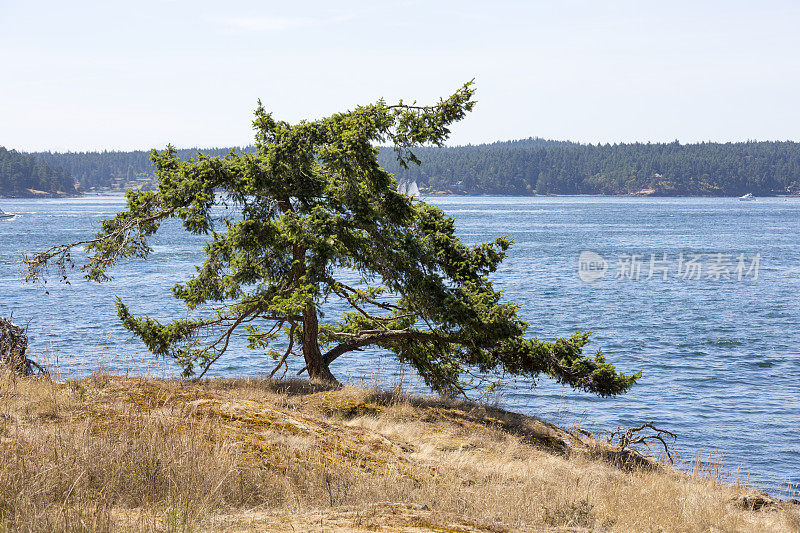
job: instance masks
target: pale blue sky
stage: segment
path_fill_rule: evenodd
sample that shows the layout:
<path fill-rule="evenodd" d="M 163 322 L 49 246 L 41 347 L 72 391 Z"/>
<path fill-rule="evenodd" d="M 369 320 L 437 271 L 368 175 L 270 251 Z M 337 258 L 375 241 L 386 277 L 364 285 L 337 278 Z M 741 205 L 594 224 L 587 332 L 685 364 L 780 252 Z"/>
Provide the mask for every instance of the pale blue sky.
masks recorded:
<path fill-rule="evenodd" d="M 147 149 L 171 142 L 178 146 L 225 146 L 251 143 L 251 113 L 259 96 L 276 117 L 291 121 L 322 116 L 381 98 L 431 101 L 446 95 L 471 78 L 476 78 L 479 103 L 474 112 L 453 129 L 452 145 L 537 136 L 587 142 L 737 140 L 800 140 L 800 1 L 673 1 L 430 2 L 419 1 L 369 2 L 169 1 L 104 2 L 0 0 L 0 145 L 25 150 Z"/>

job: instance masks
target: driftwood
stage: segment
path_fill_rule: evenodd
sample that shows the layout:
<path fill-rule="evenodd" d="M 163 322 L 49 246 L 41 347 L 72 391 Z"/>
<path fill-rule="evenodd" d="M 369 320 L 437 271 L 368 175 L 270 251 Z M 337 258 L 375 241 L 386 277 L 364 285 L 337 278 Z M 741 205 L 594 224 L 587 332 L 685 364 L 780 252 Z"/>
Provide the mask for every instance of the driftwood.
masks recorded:
<path fill-rule="evenodd" d="M 609 443 L 613 442 L 616 438 L 620 452 L 630 451 L 638 454 L 635 446 L 642 445 L 649 448 L 649 443 L 653 441 L 659 441 L 663 446 L 665 452 L 671 464 L 673 460 L 665 438 L 671 439 L 673 444 L 677 438 L 674 433 L 655 427 L 653 422 L 648 422 L 636 427 L 625 429 L 618 427 L 617 430 L 611 433 L 608 439 Z M 647 428 L 653 433 L 645 434 L 640 433 Z"/>
<path fill-rule="evenodd" d="M 10 320 L 0 317 L 0 366 L 4 366 L 16 375 L 29 376 L 38 373 L 44 375 L 49 375 L 47 370 L 35 362 L 27 358 L 26 355 L 28 340 L 25 329 L 23 327 L 13 324 Z"/>

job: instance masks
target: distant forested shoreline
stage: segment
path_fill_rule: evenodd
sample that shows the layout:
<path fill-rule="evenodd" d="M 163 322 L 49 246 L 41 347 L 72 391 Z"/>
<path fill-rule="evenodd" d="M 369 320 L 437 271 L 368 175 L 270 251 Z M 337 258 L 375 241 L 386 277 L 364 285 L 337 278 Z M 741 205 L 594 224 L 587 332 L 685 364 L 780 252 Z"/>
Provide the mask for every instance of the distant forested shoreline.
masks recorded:
<path fill-rule="evenodd" d="M 33 156 L 52 165 L 56 165 L 65 169 L 72 175 L 80 191 L 85 193 L 100 190 L 146 187 L 154 183 L 154 169 L 150 160 L 150 151 L 139 150 L 133 151 L 71 152 L 32 152 Z M 225 156 L 232 150 L 254 151 L 255 147 L 220 148 L 189 148 L 176 150 L 179 159 L 186 160 L 197 155 L 198 151 L 210 156 Z"/>
<path fill-rule="evenodd" d="M 18 152 L 14 150 L 8 150 L 0 146 L 0 196 L 7 197 L 28 197 L 62 195 L 68 196 L 76 194 L 75 183 L 70 173 L 62 167 L 52 165 L 33 155 Z"/>
<path fill-rule="evenodd" d="M 530 139 L 453 147 L 425 147 L 414 151 L 422 163 L 404 168 L 397 162 L 392 148 L 380 147 L 379 163 L 400 181 L 415 181 L 425 194 L 495 195 L 577 195 L 738 196 L 747 193 L 764 196 L 800 194 L 800 142 L 784 142 L 698 143 L 694 144 L 662 143 L 589 144 L 531 138 Z M 98 192 L 136 187 L 149 187 L 153 182 L 153 171 L 148 151 L 105 151 L 101 152 L 41 152 L 18 155 L 28 158 L 32 157 L 47 168 L 57 169 L 43 175 L 61 176 L 62 181 L 39 177 L 38 183 L 48 185 L 50 191 L 65 190 L 62 171 L 71 176 L 80 192 Z M 212 148 L 199 151 L 212 156 L 225 156 L 232 148 Z M 195 155 L 199 149 L 178 149 L 178 158 L 185 160 Z M 0 177 L 0 194 L 7 194 L 6 173 L 4 169 Z M 254 146 L 234 148 L 243 151 L 254 151 Z"/>
<path fill-rule="evenodd" d="M 696 144 L 662 143 L 645 143 L 592 145 L 532 138 L 524 140 L 469 146 L 424 148 L 416 152 L 423 165 L 404 169 L 394 160 L 390 150 L 382 150 L 381 164 L 401 180 L 412 180 L 433 191 L 461 194 L 490 194 L 513 195 L 545 194 L 568 195 L 584 194 L 615 195 L 700 196 L 737 196 L 748 193 L 764 196 L 800 193 L 800 142 L 700 143 Z"/>

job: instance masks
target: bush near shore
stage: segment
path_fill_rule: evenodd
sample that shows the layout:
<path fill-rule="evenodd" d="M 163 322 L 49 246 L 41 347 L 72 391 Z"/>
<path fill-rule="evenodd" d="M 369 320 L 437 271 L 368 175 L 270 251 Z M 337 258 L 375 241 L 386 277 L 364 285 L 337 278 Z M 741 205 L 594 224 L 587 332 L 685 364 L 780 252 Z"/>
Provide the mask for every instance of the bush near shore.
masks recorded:
<path fill-rule="evenodd" d="M 214 379 L 194 384 L 98 374 L 90 378 L 60 383 L 44 379 L 0 378 L 0 531 L 464 531 L 800 531 L 800 506 L 771 499 L 740 485 L 722 483 L 718 469 L 683 473 L 650 460 L 636 465 L 619 461 L 612 448 L 580 431 L 562 429 L 537 419 L 479 405 L 348 386 L 337 390 L 300 381 Z"/>

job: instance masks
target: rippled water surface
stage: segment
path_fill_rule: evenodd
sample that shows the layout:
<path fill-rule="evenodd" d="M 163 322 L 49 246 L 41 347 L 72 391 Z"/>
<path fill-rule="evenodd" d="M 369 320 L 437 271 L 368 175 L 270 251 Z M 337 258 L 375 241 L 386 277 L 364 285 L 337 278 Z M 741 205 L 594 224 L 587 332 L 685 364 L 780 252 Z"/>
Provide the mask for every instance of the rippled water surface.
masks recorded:
<path fill-rule="evenodd" d="M 616 399 L 601 399 L 541 380 L 535 388 L 523 379 L 500 396 L 502 406 L 597 432 L 651 421 L 680 435 L 676 447 L 685 460 L 721 458 L 728 473 L 741 466 L 740 477 L 781 496 L 796 495 L 800 477 L 800 200 L 779 198 L 742 202 L 732 199 L 556 198 L 429 198 L 456 219 L 460 236 L 470 244 L 508 234 L 516 241 L 495 279 L 510 299 L 520 303 L 532 335 L 549 339 L 581 328 L 595 330 L 591 348 L 602 347 L 609 359 L 625 372 L 643 371 L 641 382 L 629 393 Z M 10 221 L 0 221 L 0 317 L 13 314 L 16 322 L 28 322 L 33 352 L 44 352 L 65 377 L 84 376 L 102 365 L 114 371 L 174 376 L 178 373 L 167 363 L 154 361 L 118 324 L 111 300 L 119 294 L 136 313 L 167 319 L 183 312 L 167 289 L 188 277 L 201 258 L 202 238 L 187 235 L 174 225 L 163 228 L 155 240 L 152 258 L 116 268 L 114 281 L 101 285 L 74 280 L 70 287 L 49 282 L 44 288 L 19 282 L 21 254 L 89 236 L 100 222 L 123 206 L 121 197 L 54 200 L 1 200 L 0 208 L 20 214 Z M 342 380 L 391 383 L 409 372 L 376 350 L 345 355 L 332 366 Z M 211 373 L 216 376 L 261 375 L 271 368 L 272 360 L 237 346 Z M 588 284 L 578 276 L 578 257 L 587 249 L 607 261 L 606 275 Z M 697 254 L 702 271 L 687 271 L 686 262 Z"/>

